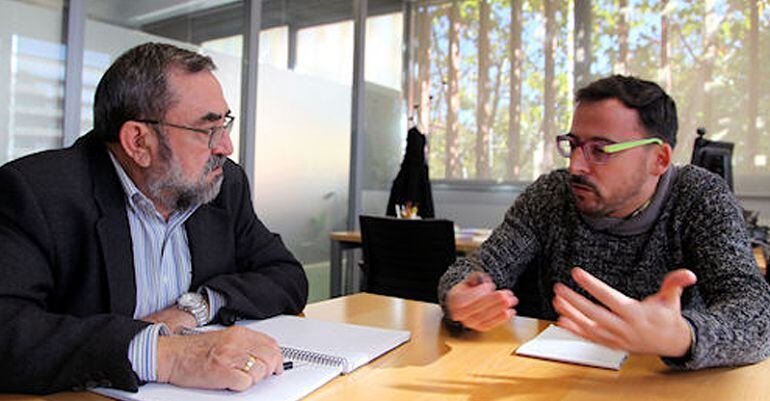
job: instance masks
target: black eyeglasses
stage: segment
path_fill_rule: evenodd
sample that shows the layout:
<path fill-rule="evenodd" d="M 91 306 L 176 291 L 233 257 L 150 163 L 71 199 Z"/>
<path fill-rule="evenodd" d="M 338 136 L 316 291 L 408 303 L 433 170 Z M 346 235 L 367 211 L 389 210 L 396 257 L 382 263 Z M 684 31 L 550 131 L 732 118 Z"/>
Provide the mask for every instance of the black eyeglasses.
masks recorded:
<path fill-rule="evenodd" d="M 205 129 L 192 127 L 171 123 L 161 120 L 135 120 L 135 121 L 148 124 L 159 125 L 192 131 L 198 133 L 209 135 L 209 148 L 213 149 L 220 144 L 225 135 L 229 135 L 232 130 L 233 124 L 235 117 L 228 115 L 224 117 L 225 121 L 224 125 Z"/>

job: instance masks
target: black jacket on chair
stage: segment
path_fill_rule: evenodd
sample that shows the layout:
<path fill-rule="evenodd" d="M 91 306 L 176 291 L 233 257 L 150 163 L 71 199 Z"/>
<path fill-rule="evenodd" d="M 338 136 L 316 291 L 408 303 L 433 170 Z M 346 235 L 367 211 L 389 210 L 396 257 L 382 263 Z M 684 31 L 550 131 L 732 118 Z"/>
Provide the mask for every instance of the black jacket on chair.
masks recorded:
<path fill-rule="evenodd" d="M 44 393 L 97 386 L 107 386 L 134 391 L 139 384 L 126 354 L 131 338 L 150 323 L 133 319 L 136 296 L 131 236 L 127 217 L 125 195 L 106 148 L 92 131 L 69 148 L 43 152 L 16 160 L 0 167 L 0 326 L 0 392 Z M 283 313 L 299 313 L 305 306 L 307 294 L 307 281 L 302 266 L 284 246 L 279 236 L 268 231 L 254 213 L 247 179 L 240 167 L 228 160 L 224 166 L 224 178 L 221 191 L 215 200 L 198 208 L 185 224 L 191 254 L 192 274 L 191 291 L 205 285 L 223 294 L 228 304 L 216 315 L 219 322 L 230 323 L 237 318 L 264 318 Z"/>
<path fill-rule="evenodd" d="M 408 131 L 406 152 L 399 171 L 393 182 L 385 215 L 396 216 L 395 205 L 404 205 L 408 202 L 418 207 L 418 215 L 423 218 L 431 218 L 435 216 L 428 167 L 425 160 L 425 151 L 426 137 L 416 128 L 412 128 Z"/>

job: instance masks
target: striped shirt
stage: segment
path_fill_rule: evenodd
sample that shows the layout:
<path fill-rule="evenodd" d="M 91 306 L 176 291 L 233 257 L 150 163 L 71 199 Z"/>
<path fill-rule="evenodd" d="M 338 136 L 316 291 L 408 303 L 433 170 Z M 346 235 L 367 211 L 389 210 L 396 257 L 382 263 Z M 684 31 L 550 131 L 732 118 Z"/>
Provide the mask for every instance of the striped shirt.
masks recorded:
<path fill-rule="evenodd" d="M 200 205 L 195 205 L 185 210 L 171 212 L 167 221 L 163 217 L 156 209 L 152 201 L 142 194 L 110 151 L 109 154 L 127 198 L 126 209 L 131 235 L 136 288 L 136 305 L 133 318 L 140 319 L 173 305 L 181 294 L 189 291 L 191 282 L 192 270 L 189 246 L 184 224 Z M 129 344 L 128 357 L 133 369 L 141 381 L 153 381 L 157 380 L 157 336 L 170 334 L 165 324 L 153 324 L 138 333 Z M 204 287 L 198 291 L 206 291 L 209 302 L 209 321 L 213 318 L 225 302 L 224 297 L 215 291 Z"/>

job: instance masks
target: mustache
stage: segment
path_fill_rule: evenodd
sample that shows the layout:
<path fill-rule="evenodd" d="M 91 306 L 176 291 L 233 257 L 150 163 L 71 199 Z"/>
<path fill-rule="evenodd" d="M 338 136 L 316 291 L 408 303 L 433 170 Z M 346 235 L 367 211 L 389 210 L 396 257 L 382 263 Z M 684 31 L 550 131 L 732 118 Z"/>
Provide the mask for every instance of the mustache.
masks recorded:
<path fill-rule="evenodd" d="M 226 160 L 226 156 L 222 155 L 212 155 L 207 162 L 204 169 L 204 175 L 208 174 L 213 170 L 218 167 L 222 167 Z"/>
<path fill-rule="evenodd" d="M 591 188 L 594 192 L 599 193 L 598 189 L 595 184 L 594 184 L 588 180 L 588 179 L 583 176 L 575 175 L 570 175 L 570 179 L 569 180 L 571 184 L 576 184 L 584 186 Z"/>

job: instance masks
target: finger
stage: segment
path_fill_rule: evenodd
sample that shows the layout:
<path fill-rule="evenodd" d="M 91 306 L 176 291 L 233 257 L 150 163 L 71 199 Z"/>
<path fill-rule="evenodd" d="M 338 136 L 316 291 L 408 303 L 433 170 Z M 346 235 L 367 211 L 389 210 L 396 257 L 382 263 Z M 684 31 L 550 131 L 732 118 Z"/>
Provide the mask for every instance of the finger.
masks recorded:
<path fill-rule="evenodd" d="M 577 323 L 592 330 L 600 330 L 604 332 L 609 332 L 616 336 L 623 338 L 628 338 L 630 334 L 631 330 L 627 323 L 620 317 L 603 307 L 594 303 L 560 283 L 556 283 L 554 290 L 556 294 L 554 298 L 554 308 L 561 314 L 570 317 Z"/>
<path fill-rule="evenodd" d="M 252 379 L 252 384 L 258 382 L 267 377 L 271 375 L 272 373 L 268 365 L 265 361 L 260 358 L 255 358 L 256 362 L 248 372 Z"/>
<path fill-rule="evenodd" d="M 495 292 L 489 284 L 484 284 L 469 290 L 462 290 L 457 292 L 448 302 L 448 309 L 453 319 L 460 320 L 469 316 L 477 312 L 480 308 L 484 307 L 482 303 L 489 302 L 490 297 L 495 298 Z"/>
<path fill-rule="evenodd" d="M 463 282 L 452 289 L 448 295 L 447 302 L 450 311 L 459 311 L 464 309 L 476 302 L 480 298 L 495 291 L 495 285 L 492 283 L 485 283 L 470 287 Z"/>
<path fill-rule="evenodd" d="M 467 319 L 471 319 L 476 322 L 488 319 L 489 317 L 502 311 L 511 308 L 518 303 L 518 299 L 514 297 L 510 290 L 499 290 L 485 295 L 479 298 L 474 302 L 464 308 L 456 310 L 452 318 L 459 321 L 463 321 Z"/>
<path fill-rule="evenodd" d="M 244 372 L 240 370 L 236 369 L 231 371 L 232 373 L 225 378 L 223 378 L 223 382 L 226 383 L 225 388 L 229 390 L 241 392 L 246 390 L 250 388 L 254 383 L 253 378 L 250 373 Z"/>
<path fill-rule="evenodd" d="M 258 346 L 249 350 L 249 353 L 264 364 L 265 371 L 263 372 L 263 376 L 274 374 L 278 374 L 282 372 L 282 367 L 283 357 L 280 350 L 276 350 L 270 347 Z"/>
<path fill-rule="evenodd" d="M 615 349 L 626 349 L 623 345 L 617 342 L 614 337 L 608 336 L 603 337 L 598 335 L 596 331 L 587 331 L 581 326 L 566 316 L 560 316 L 557 322 L 557 326 L 561 327 L 584 339 Z"/>
<path fill-rule="evenodd" d="M 485 321 L 483 321 L 475 327 L 470 327 L 479 331 L 486 331 L 491 329 L 495 327 L 508 321 L 516 315 L 515 309 L 507 309 L 495 315 Z"/>
<path fill-rule="evenodd" d="M 572 271 L 572 278 L 585 290 L 608 308 L 625 317 L 629 305 L 633 304 L 635 301 L 598 279 L 579 267 L 575 267 Z"/>
<path fill-rule="evenodd" d="M 665 303 L 679 305 L 681 296 L 685 288 L 695 284 L 697 280 L 696 276 L 692 271 L 685 269 L 679 269 L 669 273 L 665 276 L 659 292 L 660 299 Z"/>
<path fill-rule="evenodd" d="M 620 344 L 625 344 L 626 342 L 623 337 L 619 336 L 575 310 L 568 310 L 559 317 L 559 322 L 563 320 L 568 322 L 566 328 L 576 334 L 593 342 L 608 346 L 615 348 L 621 348 Z M 554 300 L 554 305 L 567 302 L 562 298 L 557 296 Z M 565 308 L 565 305 L 560 305 L 560 308 Z"/>

